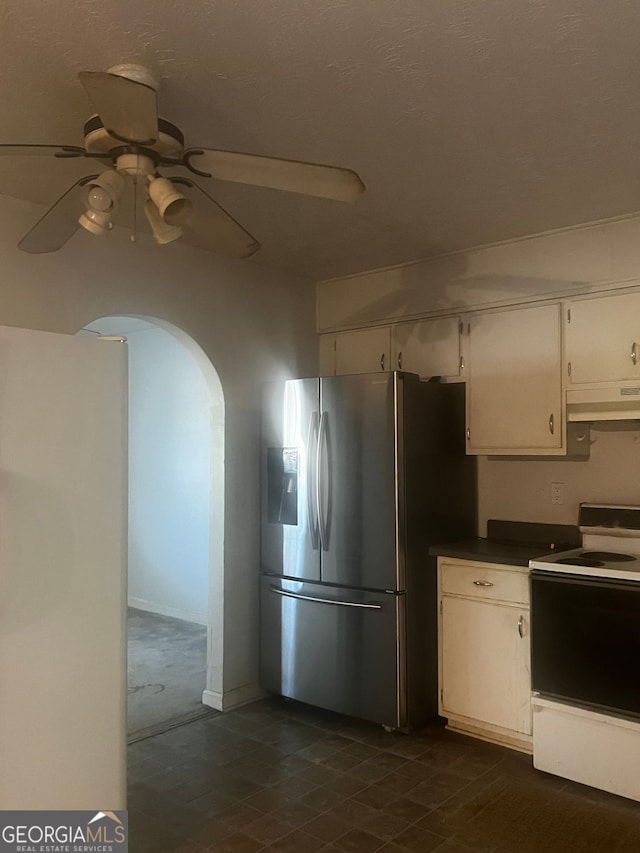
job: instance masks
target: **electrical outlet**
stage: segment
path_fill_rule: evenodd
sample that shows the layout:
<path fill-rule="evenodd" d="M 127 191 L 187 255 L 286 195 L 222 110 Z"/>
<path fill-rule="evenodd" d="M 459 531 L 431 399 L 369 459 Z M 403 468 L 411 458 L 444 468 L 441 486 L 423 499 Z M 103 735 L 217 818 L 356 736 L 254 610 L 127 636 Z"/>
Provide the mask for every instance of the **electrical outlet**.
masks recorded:
<path fill-rule="evenodd" d="M 551 505 L 563 505 L 564 501 L 564 483 L 551 483 Z"/>

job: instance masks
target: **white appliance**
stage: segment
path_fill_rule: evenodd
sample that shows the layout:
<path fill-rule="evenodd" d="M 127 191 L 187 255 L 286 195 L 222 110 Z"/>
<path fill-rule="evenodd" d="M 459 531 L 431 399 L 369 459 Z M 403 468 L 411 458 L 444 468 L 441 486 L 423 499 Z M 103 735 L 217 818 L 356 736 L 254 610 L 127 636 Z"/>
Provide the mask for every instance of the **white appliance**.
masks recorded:
<path fill-rule="evenodd" d="M 0 810 L 114 810 L 126 807 L 126 645 L 127 459 L 126 436 L 127 347 L 119 342 L 0 326 L 2 377 L 0 384 Z"/>
<path fill-rule="evenodd" d="M 583 537 L 583 547 L 530 561 L 531 575 L 533 754 L 535 768 L 640 801 L 640 506 L 581 504 L 579 521 Z"/>

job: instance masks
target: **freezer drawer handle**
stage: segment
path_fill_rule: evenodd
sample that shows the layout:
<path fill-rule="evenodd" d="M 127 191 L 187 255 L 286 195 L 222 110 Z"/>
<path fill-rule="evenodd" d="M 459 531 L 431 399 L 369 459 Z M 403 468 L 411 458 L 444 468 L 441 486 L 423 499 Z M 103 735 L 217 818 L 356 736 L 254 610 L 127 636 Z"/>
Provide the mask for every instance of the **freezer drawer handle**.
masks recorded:
<path fill-rule="evenodd" d="M 303 595 L 282 590 L 272 586 L 270 588 L 272 592 L 285 597 L 324 604 L 344 606 L 356 608 L 378 610 L 382 609 L 382 605 L 378 603 L 359 603 L 343 601 L 337 601 L 321 598 Z"/>

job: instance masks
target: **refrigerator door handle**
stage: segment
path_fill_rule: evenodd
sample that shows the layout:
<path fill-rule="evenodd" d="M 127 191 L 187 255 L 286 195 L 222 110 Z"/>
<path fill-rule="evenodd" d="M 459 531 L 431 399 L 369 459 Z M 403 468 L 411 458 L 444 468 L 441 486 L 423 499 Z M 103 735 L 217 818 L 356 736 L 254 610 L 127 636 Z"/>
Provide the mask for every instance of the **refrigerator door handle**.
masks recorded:
<path fill-rule="evenodd" d="M 327 457 L 329 454 L 328 431 L 327 427 L 328 415 L 327 411 L 322 411 L 320 416 L 316 463 L 317 508 L 320 542 L 323 551 L 327 551 L 329 546 L 329 531 L 328 518 L 324 515 L 323 504 L 324 492 L 323 485 L 326 486 L 327 515 L 330 516 L 331 493 L 330 474 L 329 466 L 327 470 L 327 482 L 323 484 L 323 451 L 326 447 Z"/>
<path fill-rule="evenodd" d="M 318 472 L 319 416 L 318 412 L 312 412 L 309 422 L 307 449 L 308 468 L 307 473 L 307 515 L 312 547 L 313 551 L 319 549 L 319 516 L 318 493 Z"/>
<path fill-rule="evenodd" d="M 331 605 L 342 606 L 365 609 L 378 610 L 382 610 L 382 604 L 373 602 L 369 603 L 361 603 L 338 600 L 332 600 L 323 598 L 304 595 L 287 591 L 271 586 L 271 592 L 282 596 L 299 600 Z"/>

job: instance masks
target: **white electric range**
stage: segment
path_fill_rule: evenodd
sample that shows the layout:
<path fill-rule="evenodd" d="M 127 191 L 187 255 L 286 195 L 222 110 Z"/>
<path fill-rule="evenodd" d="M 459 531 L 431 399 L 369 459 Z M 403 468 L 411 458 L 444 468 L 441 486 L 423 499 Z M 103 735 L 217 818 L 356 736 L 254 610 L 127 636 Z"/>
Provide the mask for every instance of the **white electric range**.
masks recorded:
<path fill-rule="evenodd" d="M 640 801 L 640 506 L 581 504 L 578 522 L 583 535 L 583 547 L 531 560 L 531 621 L 533 737 L 534 767 Z"/>
<path fill-rule="evenodd" d="M 628 580 L 640 582 L 640 507 L 584 503 L 580 505 L 579 516 L 580 530 L 583 536 L 582 547 L 568 551 L 555 553 L 530 561 L 530 568 L 588 576 Z"/>

